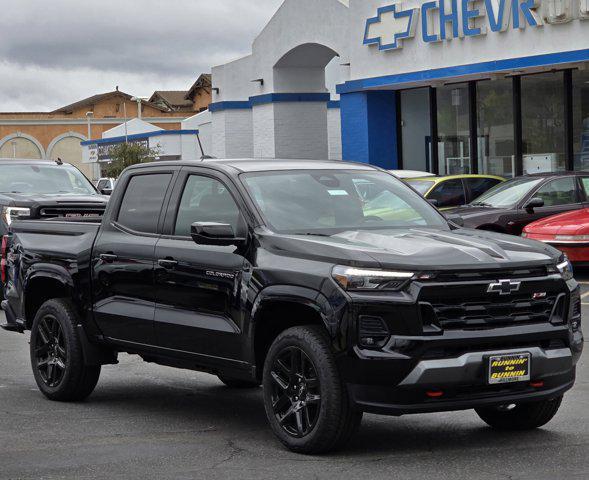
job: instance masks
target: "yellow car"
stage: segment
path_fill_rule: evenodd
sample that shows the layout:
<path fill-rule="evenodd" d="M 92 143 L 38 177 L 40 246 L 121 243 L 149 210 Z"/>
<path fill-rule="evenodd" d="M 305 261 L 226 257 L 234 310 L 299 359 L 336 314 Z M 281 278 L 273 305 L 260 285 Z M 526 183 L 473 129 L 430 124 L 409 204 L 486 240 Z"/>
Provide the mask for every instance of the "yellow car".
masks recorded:
<path fill-rule="evenodd" d="M 435 205 L 440 209 L 447 209 L 467 204 L 473 201 L 491 188 L 506 180 L 500 176 L 484 175 L 465 174 L 463 175 L 457 175 L 437 177 L 430 177 L 406 179 L 404 181 L 415 189 L 428 200 L 435 201 Z"/>

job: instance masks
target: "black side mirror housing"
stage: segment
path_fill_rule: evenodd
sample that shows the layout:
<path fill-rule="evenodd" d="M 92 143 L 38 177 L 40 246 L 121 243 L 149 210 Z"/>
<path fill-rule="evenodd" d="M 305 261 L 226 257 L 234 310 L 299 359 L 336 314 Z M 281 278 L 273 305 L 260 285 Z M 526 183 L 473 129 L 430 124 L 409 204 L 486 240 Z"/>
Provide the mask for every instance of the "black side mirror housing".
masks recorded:
<path fill-rule="evenodd" d="M 446 215 L 447 220 L 455 225 L 459 227 L 464 227 L 464 218 L 457 214 L 448 214 L 450 215 Z"/>
<path fill-rule="evenodd" d="M 245 242 L 245 238 L 237 237 L 233 231 L 233 227 L 229 224 L 209 222 L 196 222 L 191 225 L 191 236 L 194 242 L 200 245 L 204 245 L 227 246 L 234 245 L 238 246 Z"/>
<path fill-rule="evenodd" d="M 524 207 L 529 214 L 534 213 L 534 209 L 537 208 L 543 207 L 545 203 L 543 199 L 538 197 L 533 197 L 526 203 Z"/>
<path fill-rule="evenodd" d="M 103 195 L 110 196 L 112 194 L 113 190 L 109 188 L 103 188 L 98 191 Z"/>

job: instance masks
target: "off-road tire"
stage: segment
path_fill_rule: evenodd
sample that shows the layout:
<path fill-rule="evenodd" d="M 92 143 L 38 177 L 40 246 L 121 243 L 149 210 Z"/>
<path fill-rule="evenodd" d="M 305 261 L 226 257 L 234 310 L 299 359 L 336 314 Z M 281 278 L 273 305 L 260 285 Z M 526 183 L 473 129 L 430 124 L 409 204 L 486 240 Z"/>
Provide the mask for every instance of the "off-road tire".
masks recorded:
<path fill-rule="evenodd" d="M 264 397 L 264 404 L 268 420 L 274 433 L 287 448 L 297 453 L 318 454 L 335 451 L 344 447 L 359 429 L 363 414 L 352 407 L 345 385 L 342 381 L 330 345 L 330 341 L 325 331 L 319 326 L 301 326 L 291 328 L 281 333 L 272 344 L 265 360 L 263 377 Z M 291 348 L 300 349 L 312 363 L 317 375 L 318 384 L 317 388 L 320 393 L 320 402 L 315 424 L 306 435 L 297 437 L 290 433 L 281 425 L 274 410 L 272 395 L 273 381 L 272 370 L 276 360 Z"/>
<path fill-rule="evenodd" d="M 563 397 L 561 396 L 556 398 L 548 400 L 518 404 L 511 409 L 507 409 L 498 407 L 488 407 L 476 409 L 476 412 L 482 420 L 495 429 L 516 431 L 519 430 L 528 430 L 541 427 L 548 423 L 556 414 L 561 404 Z"/>
<path fill-rule="evenodd" d="M 88 397 L 93 391 L 98 381 L 101 370 L 101 366 L 89 366 L 85 365 L 82 345 L 76 328 L 79 323 L 79 317 L 72 303 L 67 299 L 52 299 L 44 303 L 39 309 L 31 327 L 30 352 L 31 361 L 34 377 L 39 389 L 47 398 L 57 401 L 80 401 Z M 43 335 L 47 336 L 47 325 L 57 321 L 59 332 L 60 345 L 54 348 L 62 352 L 64 368 L 58 381 L 48 383 L 47 376 L 39 366 L 44 360 L 38 358 L 41 351 L 39 345 L 43 343 Z"/>

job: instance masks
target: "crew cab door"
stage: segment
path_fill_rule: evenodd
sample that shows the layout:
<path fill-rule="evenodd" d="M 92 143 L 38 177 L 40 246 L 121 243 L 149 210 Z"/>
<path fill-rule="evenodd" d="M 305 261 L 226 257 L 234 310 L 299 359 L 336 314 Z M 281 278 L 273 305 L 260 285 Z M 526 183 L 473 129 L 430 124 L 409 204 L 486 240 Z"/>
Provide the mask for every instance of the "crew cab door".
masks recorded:
<path fill-rule="evenodd" d="M 155 278 L 157 291 L 155 319 L 155 333 L 158 346 L 173 351 L 200 354 L 202 358 L 213 362 L 217 359 L 237 360 L 241 357 L 240 336 L 243 329 L 240 295 L 242 277 L 246 262 L 243 251 L 235 246 L 219 246 L 197 245 L 190 236 L 191 223 L 206 222 L 227 223 L 233 226 L 234 232 L 244 232 L 241 236 L 245 236 L 245 223 L 241 214 L 240 199 L 227 180 L 215 172 L 191 168 L 182 171 L 172 194 L 165 222 L 165 234 L 158 240 L 155 251 Z"/>
<path fill-rule="evenodd" d="M 145 345 L 154 344 L 153 325 L 155 309 L 154 266 L 154 252 L 163 219 L 163 205 L 167 199 L 175 170 L 167 169 L 154 169 L 144 173 L 138 169 L 124 179 L 124 183 L 111 201 L 117 206 L 112 208 L 104 219 L 92 253 L 93 305 L 94 317 L 102 332 L 109 339 Z"/>

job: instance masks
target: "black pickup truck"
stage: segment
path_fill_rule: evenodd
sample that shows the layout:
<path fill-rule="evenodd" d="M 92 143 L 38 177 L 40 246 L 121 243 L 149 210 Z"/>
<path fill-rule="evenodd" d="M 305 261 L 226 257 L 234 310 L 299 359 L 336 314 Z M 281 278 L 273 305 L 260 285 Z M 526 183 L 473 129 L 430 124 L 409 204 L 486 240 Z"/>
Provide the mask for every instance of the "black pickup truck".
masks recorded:
<path fill-rule="evenodd" d="M 263 400 L 271 429 L 287 447 L 297 452 L 316 453 L 341 448 L 358 429 L 364 412 L 392 415 L 466 409 L 474 409 L 485 422 L 496 428 L 516 430 L 543 426 L 556 414 L 564 393 L 574 385 L 576 365 L 582 350 L 580 293 L 568 260 L 552 247 L 517 237 L 459 228 L 394 176 L 368 165 L 323 161 L 252 160 L 214 160 L 203 162 L 165 162 L 130 167 L 120 178 L 101 223 L 61 221 L 15 221 L 3 242 L 2 273 L 6 277 L 5 330 L 31 330 L 30 352 L 34 376 L 41 391 L 52 400 L 69 401 L 85 399 L 96 387 L 102 364 L 116 363 L 118 351 L 138 354 L 147 362 L 214 373 L 231 388 L 263 386 Z"/>
<path fill-rule="evenodd" d="M 1 211 L 0 226 L 0 235 L 6 234 L 12 221 L 17 218 L 40 219 L 81 216 L 101 216 L 105 209 L 108 197 L 100 194 L 87 178 L 74 166 L 59 161 L 15 159 L 0 159 L 0 207 Z"/>

